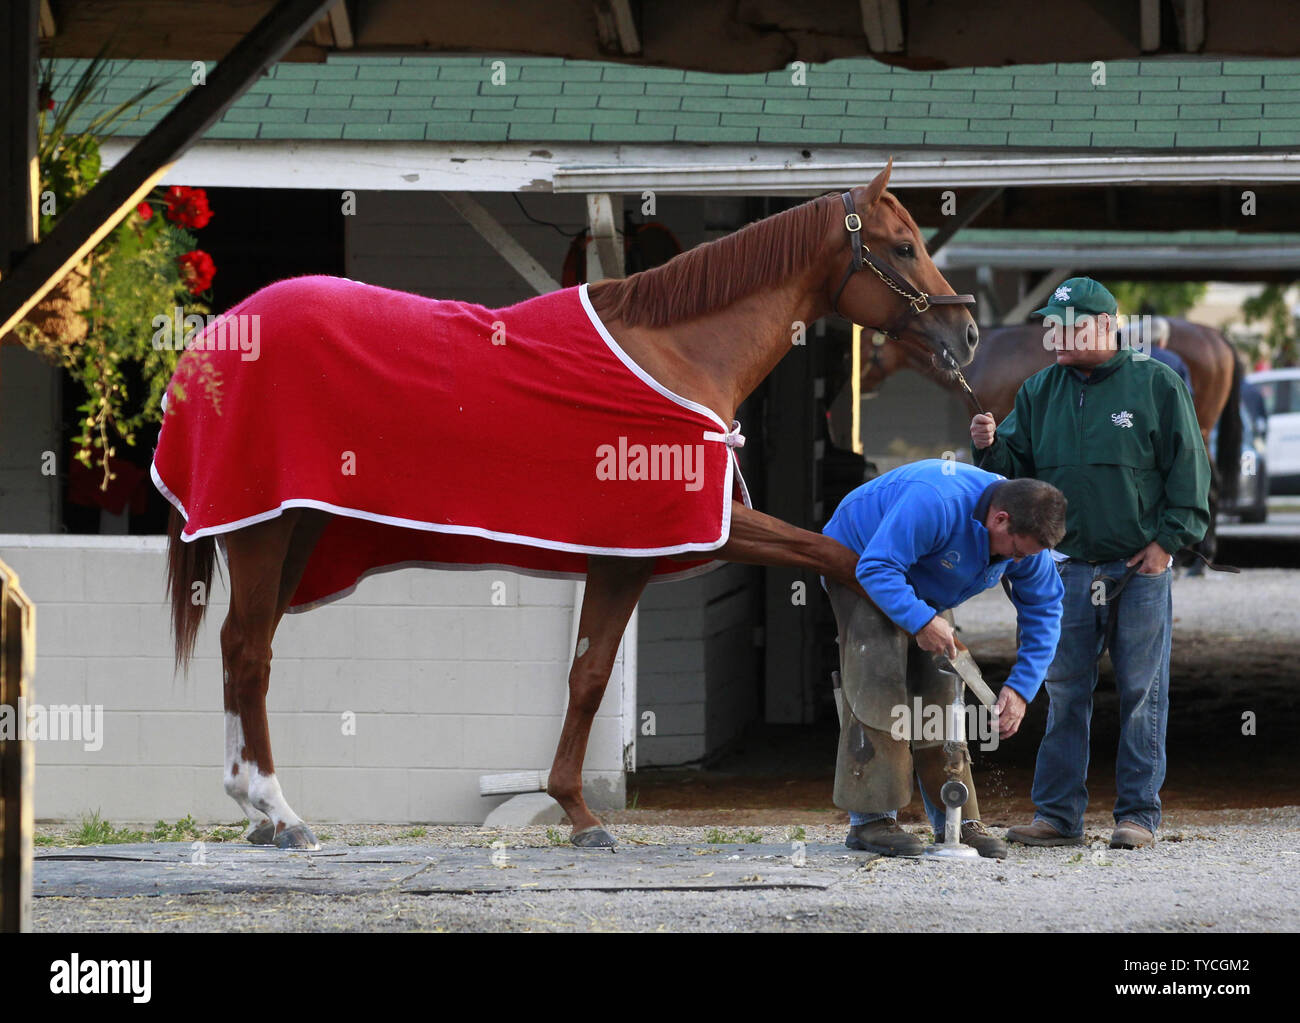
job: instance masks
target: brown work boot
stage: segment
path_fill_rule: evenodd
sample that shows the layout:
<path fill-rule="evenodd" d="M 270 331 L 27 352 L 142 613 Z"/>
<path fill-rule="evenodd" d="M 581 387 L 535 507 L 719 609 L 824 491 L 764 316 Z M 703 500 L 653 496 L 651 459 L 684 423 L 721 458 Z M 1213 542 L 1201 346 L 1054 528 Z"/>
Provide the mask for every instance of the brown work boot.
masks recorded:
<path fill-rule="evenodd" d="M 1035 819 L 1030 825 L 1012 827 L 1007 830 L 1006 840 L 1032 846 L 1064 846 L 1084 844 L 1082 836 L 1071 837 L 1063 835 L 1045 821 Z"/>
<path fill-rule="evenodd" d="M 1008 848 L 1005 842 L 992 834 L 981 821 L 976 820 L 963 823 L 960 832 L 960 842 L 977 850 L 981 857 L 999 859 L 1005 859 L 1008 854 Z M 935 836 L 935 845 L 942 845 L 944 841 L 943 832 Z"/>
<path fill-rule="evenodd" d="M 1155 836 L 1150 830 L 1131 821 L 1121 821 L 1116 827 L 1110 841 L 1110 849 L 1131 849 L 1148 847 L 1153 845 L 1155 841 Z"/>
<path fill-rule="evenodd" d="M 886 856 L 914 857 L 922 855 L 924 844 L 920 838 L 904 830 L 891 818 L 885 818 L 849 828 L 845 844 L 850 849 L 870 851 Z"/>

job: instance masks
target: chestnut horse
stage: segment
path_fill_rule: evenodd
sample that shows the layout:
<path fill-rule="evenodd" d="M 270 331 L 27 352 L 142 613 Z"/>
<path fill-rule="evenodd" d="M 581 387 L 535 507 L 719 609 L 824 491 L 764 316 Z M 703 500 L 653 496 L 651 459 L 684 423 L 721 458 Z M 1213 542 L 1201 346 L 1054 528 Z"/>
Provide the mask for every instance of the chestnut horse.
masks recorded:
<path fill-rule="evenodd" d="M 1183 358 L 1191 377 L 1195 414 L 1208 451 L 1210 433 L 1216 423 L 1221 423 L 1217 457 L 1212 461 L 1211 526 L 1201 549 L 1207 557 L 1213 558 L 1215 512 L 1219 501 L 1234 496 L 1240 475 L 1241 428 L 1239 407 L 1242 366 L 1231 344 L 1214 328 L 1174 318 L 1162 318 L 1168 329 L 1168 349 Z M 983 329 L 978 352 L 962 373 L 978 401 L 1000 423 L 1012 412 L 1017 392 L 1026 379 L 1055 362 L 1055 355 L 1044 343 L 1044 329 L 1040 322 Z M 887 377 L 904 368 L 919 371 L 966 400 L 970 400 L 951 369 L 915 355 L 910 349 L 887 340 L 875 344 L 864 330 L 864 341 L 873 347 L 865 361 L 861 384 L 864 393 L 875 392 Z M 1133 344 L 1154 344 L 1154 340 L 1134 337 Z"/>
<path fill-rule="evenodd" d="M 929 257 L 915 222 L 887 188 L 892 161 L 869 185 L 814 199 L 622 280 L 608 280 L 589 287 L 593 310 L 624 351 L 658 383 L 731 421 L 739 405 L 775 367 L 803 326 L 834 312 L 861 324 L 881 324 L 898 343 L 915 351 L 917 360 L 953 365 L 969 363 L 978 343 L 978 329 L 967 307 L 974 298 L 955 295 Z M 271 519 L 223 533 L 231 602 L 221 633 L 227 737 L 224 787 L 249 818 L 247 840 L 287 848 L 318 848 L 313 832 L 288 805 L 275 776 L 266 712 L 273 638 L 331 513 L 294 507 Z M 575 846 L 611 846 L 616 843 L 584 803 L 581 774 L 589 735 L 626 624 L 652 572 L 655 559 L 589 555 L 576 647 L 568 680 L 569 699 L 547 790 L 569 816 Z M 855 578 L 856 557 L 847 547 L 733 502 L 729 537 L 711 556 L 728 562 L 807 568 L 863 593 Z M 188 660 L 204 608 L 189 599 L 195 581 L 210 582 L 214 560 L 213 537 L 181 542 L 181 516 L 173 510 L 169 546 L 169 581 L 178 664 Z M 502 456 L 486 449 L 481 459 Z"/>

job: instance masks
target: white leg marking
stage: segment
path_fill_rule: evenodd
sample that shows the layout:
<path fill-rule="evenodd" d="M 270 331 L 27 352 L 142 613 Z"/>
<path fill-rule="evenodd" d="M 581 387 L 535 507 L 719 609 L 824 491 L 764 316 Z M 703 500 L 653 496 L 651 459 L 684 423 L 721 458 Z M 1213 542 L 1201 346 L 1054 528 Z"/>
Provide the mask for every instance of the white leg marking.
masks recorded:
<path fill-rule="evenodd" d="M 224 787 L 228 795 L 234 799 L 248 818 L 249 822 L 245 837 L 255 828 L 266 820 L 266 815 L 256 808 L 250 798 L 250 779 L 256 767 L 242 758 L 244 742 L 241 720 L 237 714 L 226 712 L 225 717 L 226 751 L 224 770 Z"/>
<path fill-rule="evenodd" d="M 274 774 L 262 774 L 255 765 L 249 765 L 249 797 L 253 806 L 270 818 L 275 827 L 275 832 L 277 836 L 284 830 L 303 823 L 285 801 L 278 780 Z"/>

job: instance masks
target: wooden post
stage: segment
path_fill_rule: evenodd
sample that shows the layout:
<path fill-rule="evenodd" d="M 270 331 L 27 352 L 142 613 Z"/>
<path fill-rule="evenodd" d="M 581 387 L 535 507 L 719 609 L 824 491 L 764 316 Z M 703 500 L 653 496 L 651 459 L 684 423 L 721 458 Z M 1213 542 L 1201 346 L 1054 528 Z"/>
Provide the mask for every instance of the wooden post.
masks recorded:
<path fill-rule="evenodd" d="M 0 90 L 6 98 L 0 106 L 0 194 L 5 198 L 0 205 L 0 280 L 6 276 L 16 257 L 35 243 L 37 227 L 37 40 L 39 13 L 39 0 L 11 0 L 0 12 L 6 43 L 0 58 Z"/>
<path fill-rule="evenodd" d="M 31 883 L 33 840 L 33 795 L 34 749 L 26 737 L 26 708 L 32 698 L 31 685 L 35 661 L 35 610 L 18 585 L 17 576 L 0 560 L 0 932 L 30 931 Z"/>

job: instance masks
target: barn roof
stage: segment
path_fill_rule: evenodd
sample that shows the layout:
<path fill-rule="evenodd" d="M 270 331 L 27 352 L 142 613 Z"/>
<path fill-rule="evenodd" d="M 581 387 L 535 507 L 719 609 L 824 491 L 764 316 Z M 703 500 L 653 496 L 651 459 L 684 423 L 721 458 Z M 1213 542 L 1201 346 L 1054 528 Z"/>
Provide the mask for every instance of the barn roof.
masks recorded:
<path fill-rule="evenodd" d="M 204 137 L 212 139 L 456 141 L 463 142 L 726 143 L 1052 150 L 1057 151 L 1294 149 L 1300 140 L 1300 60 L 1216 60 L 1171 58 L 1107 62 L 1105 85 L 1094 85 L 1091 64 L 1056 64 L 914 72 L 859 57 L 808 66 L 801 84 L 792 83 L 792 70 L 732 75 L 538 57 L 358 56 L 332 54 L 324 64 L 279 63 L 238 100 Z M 110 65 L 115 78 L 92 113 L 152 81 L 168 82 L 161 95 L 190 84 L 191 64 L 178 61 L 121 61 Z M 143 135 L 166 111 L 157 109 L 121 130 L 124 136 Z M 493 60 L 503 60 L 504 82 L 493 84 Z M 79 64 L 60 60 L 59 70 Z"/>

